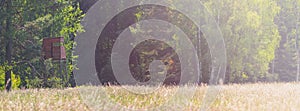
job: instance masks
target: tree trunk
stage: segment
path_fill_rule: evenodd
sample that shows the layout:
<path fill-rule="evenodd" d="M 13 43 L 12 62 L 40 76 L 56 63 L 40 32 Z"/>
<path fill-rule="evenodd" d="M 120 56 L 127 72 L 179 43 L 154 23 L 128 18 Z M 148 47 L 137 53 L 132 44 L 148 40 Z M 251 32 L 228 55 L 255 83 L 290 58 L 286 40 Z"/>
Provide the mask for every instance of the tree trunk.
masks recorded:
<path fill-rule="evenodd" d="M 12 1 L 10 0 L 7 1 L 7 6 L 6 11 L 8 15 L 7 19 L 6 20 L 6 38 L 7 42 L 6 49 L 6 61 L 9 67 L 10 66 L 12 65 L 12 37 L 12 29 L 11 25 L 12 19 L 11 11 Z M 11 89 L 12 84 L 11 75 L 11 71 L 12 71 L 10 67 L 7 71 L 6 69 L 5 76 L 5 89 L 8 91 L 12 90 Z"/>
<path fill-rule="evenodd" d="M 299 49 L 299 44 L 297 44 L 297 74 L 296 81 L 299 82 L 299 75 L 300 71 L 299 73 L 300 69 L 300 61 L 299 52 L 300 54 Z M 299 18 L 298 20 L 299 15 L 298 11 L 297 13 L 298 17 L 297 15 L 296 26 L 296 42 L 298 43 L 299 42 L 298 39 L 298 22 Z M 298 10 L 298 7 L 297 8 Z"/>

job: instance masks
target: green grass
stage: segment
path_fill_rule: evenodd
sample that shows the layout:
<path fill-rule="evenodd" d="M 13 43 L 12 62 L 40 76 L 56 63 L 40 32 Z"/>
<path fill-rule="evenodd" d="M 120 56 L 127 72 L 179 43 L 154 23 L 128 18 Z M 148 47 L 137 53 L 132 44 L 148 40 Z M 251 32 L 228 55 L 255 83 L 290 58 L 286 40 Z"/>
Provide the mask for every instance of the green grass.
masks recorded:
<path fill-rule="evenodd" d="M 207 94 L 217 93 L 210 90 L 213 88 L 206 86 L 189 86 L 179 87 L 175 86 L 171 87 L 161 87 L 150 94 L 137 94 L 129 92 L 122 87 L 114 86 L 112 87 L 88 87 L 72 88 L 63 90 L 55 89 L 43 89 L 15 90 L 9 93 L 5 92 L 0 92 L 0 110 L 7 111 L 17 111 L 22 110 L 26 111 L 35 110 L 59 110 L 63 111 L 70 110 L 78 111 L 93 110 L 120 110 L 132 109 L 171 110 L 199 110 L 201 105 L 203 107 L 203 99 L 208 96 Z M 269 84 L 261 83 L 249 84 L 240 85 L 236 84 L 219 86 L 221 89 L 220 91 L 214 100 L 210 105 L 209 110 L 216 111 L 268 111 L 272 110 L 279 111 L 291 111 L 300 110 L 300 83 L 271 83 Z M 134 87 L 130 87 L 141 90 L 146 90 L 150 87 Z M 193 98 L 189 101 L 184 101 L 189 96 Z M 196 88 L 195 94 L 189 89 Z M 176 95 L 176 92 L 181 92 L 177 90 L 184 90 L 180 94 Z M 156 108 L 158 109 L 151 109 Z"/>

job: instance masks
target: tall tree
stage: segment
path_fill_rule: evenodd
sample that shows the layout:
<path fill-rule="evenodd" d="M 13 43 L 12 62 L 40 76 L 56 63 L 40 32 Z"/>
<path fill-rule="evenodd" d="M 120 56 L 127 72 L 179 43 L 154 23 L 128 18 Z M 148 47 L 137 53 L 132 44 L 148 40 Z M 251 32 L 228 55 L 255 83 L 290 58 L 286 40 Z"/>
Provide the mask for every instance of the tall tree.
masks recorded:
<path fill-rule="evenodd" d="M 279 80 L 288 82 L 289 81 L 296 81 L 297 79 L 297 75 L 299 71 L 299 37 L 298 39 L 300 32 L 298 28 L 297 28 L 300 24 L 300 19 L 299 15 L 300 11 L 299 9 L 300 5 L 300 0 L 279 0 L 276 2 L 280 5 L 281 9 L 280 14 L 276 17 L 275 21 L 279 28 L 279 31 L 282 38 L 281 37 L 280 47 L 277 49 L 274 69 L 275 73 L 279 73 Z"/>
<path fill-rule="evenodd" d="M 7 42 L 6 47 L 6 61 L 9 66 L 13 65 L 12 64 L 12 46 L 13 42 L 12 44 L 13 37 L 12 22 L 12 2 L 11 0 L 7 0 L 6 3 L 6 12 L 7 16 L 6 21 L 6 34 L 5 34 Z M 7 71 L 6 69 L 5 76 L 5 89 L 8 91 L 10 91 L 12 83 L 11 76 L 11 71 L 13 70 L 9 69 Z"/>
<path fill-rule="evenodd" d="M 267 81 L 271 79 L 276 79 L 276 75 L 272 75 L 268 73 L 269 68 L 269 64 L 274 58 L 274 54 L 275 50 L 279 43 L 280 37 L 278 32 L 277 27 L 274 23 L 274 18 L 279 11 L 279 8 L 274 0 L 257 0 L 251 1 L 229 0 L 217 1 L 219 0 L 209 0 L 204 3 L 215 17 L 218 21 L 224 37 L 227 50 L 228 61 L 227 70 L 227 81 L 232 82 L 248 82 L 263 81 Z M 218 11 L 221 9 L 221 12 Z"/>

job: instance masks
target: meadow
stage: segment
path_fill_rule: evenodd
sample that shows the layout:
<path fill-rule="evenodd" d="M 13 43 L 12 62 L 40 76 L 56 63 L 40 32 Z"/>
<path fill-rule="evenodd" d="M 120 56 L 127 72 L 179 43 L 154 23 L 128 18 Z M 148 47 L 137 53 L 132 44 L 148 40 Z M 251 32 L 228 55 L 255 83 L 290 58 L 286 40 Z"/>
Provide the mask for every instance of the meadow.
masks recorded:
<path fill-rule="evenodd" d="M 151 110 L 177 110 L 194 111 L 199 110 L 205 106 L 203 103 L 204 98 L 210 94 L 217 94 L 213 100 L 213 102 L 208 102 L 208 110 L 213 111 L 293 111 L 300 110 L 300 83 L 256 83 L 254 84 L 235 84 L 216 86 L 220 89 L 218 92 L 210 90 L 210 86 L 203 85 L 201 86 L 183 86 L 181 87 L 177 86 L 161 87 L 149 94 L 137 94 L 129 92 L 120 86 L 102 87 L 82 87 L 63 89 L 37 89 L 15 90 L 8 93 L 4 91 L 0 92 L 0 110 L 5 111 L 39 111 L 37 110 L 46 111 L 65 111 L 69 110 L 76 111 L 98 110 L 102 111 L 115 110 L 126 110 L 131 109 L 142 110 L 146 109 Z M 141 87 L 134 86 L 130 87 L 144 90 L 150 89 L 147 87 Z M 184 92 L 178 95 L 174 95 L 180 90 Z M 189 96 L 191 96 L 190 101 L 185 101 Z M 195 91 L 189 90 L 195 88 Z"/>

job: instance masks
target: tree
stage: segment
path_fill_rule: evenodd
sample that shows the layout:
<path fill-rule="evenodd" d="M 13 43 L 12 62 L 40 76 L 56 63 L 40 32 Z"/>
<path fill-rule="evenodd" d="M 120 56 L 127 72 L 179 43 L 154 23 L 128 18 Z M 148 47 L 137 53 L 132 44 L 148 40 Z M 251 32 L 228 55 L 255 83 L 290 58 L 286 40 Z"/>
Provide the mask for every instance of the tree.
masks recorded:
<path fill-rule="evenodd" d="M 12 42 L 14 34 L 13 35 L 12 22 L 12 16 L 11 18 L 12 13 L 11 8 L 12 10 L 12 1 L 8 0 L 9 1 L 2 1 L 1 6 L 2 4 L 5 8 L 4 10 L 3 7 L 1 11 L 5 11 L 6 12 L 5 15 L 8 16 L 4 19 L 1 20 L 4 20 L 6 25 L 5 26 L 5 38 L 6 42 L 5 51 L 5 64 L 6 62 L 8 66 L 11 66 L 12 64 Z M 12 83 L 11 74 L 11 70 L 10 68 L 5 71 L 5 89 L 8 91 L 10 91 Z"/>
<path fill-rule="evenodd" d="M 275 58 L 275 49 L 279 46 L 280 36 L 278 30 L 278 28 L 274 22 L 275 16 L 279 13 L 280 9 L 275 0 L 263 0 L 265 1 L 258 0 L 250 1 L 228 0 L 201 0 L 215 18 L 216 21 L 222 30 L 225 41 L 228 56 L 227 61 L 227 70 L 226 74 L 227 82 L 245 82 L 268 81 L 272 81 L 277 79 L 277 74 L 272 74 L 268 72 L 270 68 L 269 65 Z M 205 71 L 204 76 L 205 80 L 201 81 L 209 80 L 210 76 L 210 61 L 201 61 L 202 65 L 206 67 L 200 70 Z M 205 58 L 210 56 L 209 49 L 205 49 L 201 48 L 201 55 L 206 55 L 201 59 L 207 60 L 211 60 Z M 205 39 L 202 39 L 200 44 L 205 46 Z M 177 1 L 170 1 L 170 4 L 174 3 Z M 188 29 L 193 29 L 190 27 L 185 27 Z M 199 14 L 199 12 L 194 12 L 195 14 Z M 172 16 L 172 14 L 168 16 Z"/>
<path fill-rule="evenodd" d="M 9 80 L 9 74 L 12 70 L 16 75 L 21 77 L 21 85 L 26 86 L 34 86 L 33 83 L 41 84 L 41 80 L 50 80 L 47 82 L 52 83 L 56 81 L 63 86 L 68 86 L 72 71 L 74 67 L 72 64 L 72 61 L 75 56 L 72 55 L 72 47 L 74 43 L 73 40 L 77 32 L 83 31 L 80 22 L 81 18 L 82 20 L 83 14 L 79 8 L 79 4 L 74 0 L 45 1 L 27 0 L 20 1 L 16 0 L 15 1 L 9 0 L 2 0 L 1 3 L 0 13 L 1 15 L 0 22 L 1 24 L 0 33 L 5 35 L 6 39 L 2 34 L 0 39 L 5 40 L 5 44 L 7 44 L 6 53 L 6 62 L 1 60 L 1 65 L 3 66 L 7 65 L 11 67 L 11 71 L 7 71 L 7 80 Z M 41 58 L 41 51 L 42 39 L 46 37 L 58 37 L 60 36 L 64 37 L 65 41 L 64 47 L 65 45 L 67 52 L 67 71 L 66 78 L 63 83 L 62 79 L 56 75 L 48 75 L 49 70 L 46 70 L 44 62 Z M 52 87 L 50 84 L 50 86 L 36 85 L 42 87 Z M 1 48 L 1 53 L 5 52 Z M 14 44 L 14 47 L 11 45 Z"/>
<path fill-rule="evenodd" d="M 300 1 L 298 0 L 287 0 L 289 1 L 283 0 L 277 0 L 278 4 L 281 6 L 281 10 L 280 14 L 276 17 L 275 21 L 279 28 L 279 31 L 282 38 L 280 43 L 280 47 L 278 48 L 276 52 L 275 67 L 275 73 L 279 73 L 279 80 L 288 82 L 291 81 L 296 81 L 297 75 L 299 71 L 299 41 L 299 33 L 300 35 L 299 27 L 297 30 L 297 28 L 300 24 L 300 20 L 299 15 L 300 11 L 299 9 L 300 5 Z"/>
<path fill-rule="evenodd" d="M 271 76 L 268 72 L 269 68 L 269 64 L 274 58 L 274 54 L 275 50 L 279 43 L 280 37 L 276 26 L 273 21 L 274 18 L 279 11 L 279 8 L 274 0 L 266 0 L 262 1 L 258 0 L 250 1 L 226 0 L 221 1 L 215 0 L 210 0 L 203 3 L 209 8 L 209 9 L 218 22 L 223 33 L 225 40 L 226 47 L 228 56 L 227 63 L 227 81 L 232 82 L 245 82 L 266 81 L 273 78 L 275 79 L 276 75 Z"/>

